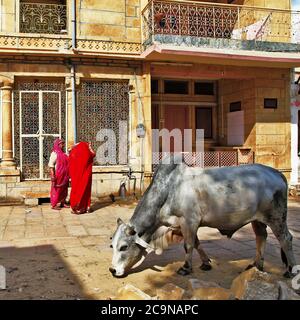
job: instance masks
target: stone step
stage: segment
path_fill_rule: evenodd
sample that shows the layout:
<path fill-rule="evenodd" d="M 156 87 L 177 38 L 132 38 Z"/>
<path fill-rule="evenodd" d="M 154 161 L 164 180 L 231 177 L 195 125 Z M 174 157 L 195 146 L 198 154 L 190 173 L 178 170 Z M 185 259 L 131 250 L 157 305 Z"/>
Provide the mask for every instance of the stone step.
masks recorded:
<path fill-rule="evenodd" d="M 39 199 L 44 198 L 48 198 L 50 197 L 49 192 L 49 187 L 47 191 L 28 191 L 23 193 L 24 203 L 26 205 L 34 206 L 39 204 Z"/>
<path fill-rule="evenodd" d="M 16 186 L 25 187 L 23 188 L 27 187 L 30 188 L 37 187 L 41 188 L 42 187 L 49 188 L 50 184 L 50 181 L 22 181 L 17 183 L 16 182 Z"/>

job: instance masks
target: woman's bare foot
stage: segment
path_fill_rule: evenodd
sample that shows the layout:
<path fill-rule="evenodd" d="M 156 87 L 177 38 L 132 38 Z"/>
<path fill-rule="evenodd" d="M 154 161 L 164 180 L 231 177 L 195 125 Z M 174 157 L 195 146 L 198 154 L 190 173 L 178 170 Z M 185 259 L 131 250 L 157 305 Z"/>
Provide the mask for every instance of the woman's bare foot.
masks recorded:
<path fill-rule="evenodd" d="M 74 214 L 81 215 L 79 214 L 83 214 L 87 211 L 79 210 L 75 210 L 71 209 L 71 213 Z"/>
<path fill-rule="evenodd" d="M 51 207 L 51 209 L 56 210 L 61 210 L 61 208 L 56 206 L 55 207 Z"/>

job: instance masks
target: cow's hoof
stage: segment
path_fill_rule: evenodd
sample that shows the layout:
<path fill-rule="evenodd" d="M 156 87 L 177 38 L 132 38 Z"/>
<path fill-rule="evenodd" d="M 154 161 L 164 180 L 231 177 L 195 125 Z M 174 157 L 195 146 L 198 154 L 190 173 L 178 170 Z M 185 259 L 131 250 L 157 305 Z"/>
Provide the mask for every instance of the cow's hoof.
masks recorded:
<path fill-rule="evenodd" d="M 202 266 L 201 264 L 200 269 L 204 271 L 208 271 L 212 269 L 212 266 L 210 264 L 202 263 Z"/>
<path fill-rule="evenodd" d="M 256 266 L 252 265 L 254 264 L 250 264 L 245 268 L 245 272 L 246 271 Z"/>
<path fill-rule="evenodd" d="M 256 267 L 259 271 L 263 272 L 264 271 L 264 267 L 259 265 L 256 265 Z"/>
<path fill-rule="evenodd" d="M 254 267 L 256 267 L 258 270 L 263 272 L 264 270 L 263 266 L 259 265 L 255 263 L 251 264 L 250 264 L 245 268 L 245 272 L 246 271 L 253 268 Z"/>
<path fill-rule="evenodd" d="M 288 271 L 286 271 L 283 275 L 284 277 L 289 279 L 294 277 L 294 274 L 292 272 Z"/>
<path fill-rule="evenodd" d="M 177 274 L 184 276 L 189 275 L 191 272 L 191 270 L 186 269 L 181 267 L 181 268 L 177 270 Z"/>

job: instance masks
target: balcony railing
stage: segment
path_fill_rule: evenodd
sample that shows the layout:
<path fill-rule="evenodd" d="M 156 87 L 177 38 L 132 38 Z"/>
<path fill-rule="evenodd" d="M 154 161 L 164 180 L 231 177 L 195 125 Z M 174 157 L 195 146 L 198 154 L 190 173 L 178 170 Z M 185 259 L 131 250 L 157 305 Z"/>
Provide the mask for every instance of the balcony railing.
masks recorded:
<path fill-rule="evenodd" d="M 184 153 L 184 160 L 186 164 L 192 167 L 212 168 L 217 167 L 223 167 L 236 166 L 246 164 L 251 164 L 255 163 L 255 155 L 253 151 L 246 149 L 239 149 L 241 150 L 223 151 L 208 151 L 200 152 Z M 152 160 L 153 164 L 152 169 L 154 172 L 158 165 L 166 155 L 165 153 L 157 152 L 152 152 Z"/>
<path fill-rule="evenodd" d="M 39 3 L 20 3 L 20 33 L 28 33 L 51 34 L 60 34 L 67 29 L 67 9 L 66 5 L 47 4 Z"/>
<path fill-rule="evenodd" d="M 290 43 L 300 43 L 300 11 L 281 10 L 234 5 L 214 4 L 202 2 L 180 1 L 151 0 L 147 5 L 142 12 L 143 26 L 143 42 L 146 46 L 155 41 L 166 41 L 169 36 L 195 37 L 202 38 L 218 38 L 240 40 L 251 40 L 275 42 Z"/>

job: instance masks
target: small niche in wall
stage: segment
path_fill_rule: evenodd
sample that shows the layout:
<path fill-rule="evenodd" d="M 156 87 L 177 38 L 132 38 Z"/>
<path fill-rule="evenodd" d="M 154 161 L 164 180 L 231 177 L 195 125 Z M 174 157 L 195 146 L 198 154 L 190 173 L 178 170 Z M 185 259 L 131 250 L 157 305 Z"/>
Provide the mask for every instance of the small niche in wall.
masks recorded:
<path fill-rule="evenodd" d="M 264 108 L 267 109 L 277 109 L 278 105 L 278 99 L 276 98 L 265 98 L 264 101 Z"/>
<path fill-rule="evenodd" d="M 241 111 L 242 110 L 241 107 L 241 101 L 236 101 L 238 102 L 234 102 L 230 103 L 229 110 L 231 112 Z"/>

